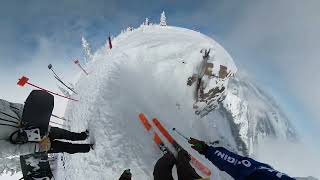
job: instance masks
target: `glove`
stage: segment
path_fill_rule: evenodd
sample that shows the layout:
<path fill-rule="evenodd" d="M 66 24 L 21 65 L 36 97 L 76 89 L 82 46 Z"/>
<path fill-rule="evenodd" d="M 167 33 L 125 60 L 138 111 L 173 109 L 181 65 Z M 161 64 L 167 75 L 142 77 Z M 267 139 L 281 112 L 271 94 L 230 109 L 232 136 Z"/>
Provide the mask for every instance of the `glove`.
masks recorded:
<path fill-rule="evenodd" d="M 183 149 L 182 148 L 179 152 L 178 150 L 178 154 L 177 161 L 180 162 L 188 162 L 192 159 L 191 158 L 187 151 Z"/>
<path fill-rule="evenodd" d="M 118 179 L 121 180 L 131 180 L 132 175 L 130 171 L 130 169 L 126 169 L 122 174 L 120 178 Z"/>
<path fill-rule="evenodd" d="M 204 154 L 209 146 L 203 141 L 197 140 L 199 139 L 195 139 L 191 137 L 190 138 L 188 141 L 188 144 L 189 142 L 192 146 L 191 147 L 195 150 L 199 152 L 200 154 L 204 155 Z"/>
<path fill-rule="evenodd" d="M 45 151 L 46 152 L 50 150 L 51 146 L 51 142 L 49 138 L 50 137 L 46 137 L 39 142 L 40 148 L 41 151 Z"/>

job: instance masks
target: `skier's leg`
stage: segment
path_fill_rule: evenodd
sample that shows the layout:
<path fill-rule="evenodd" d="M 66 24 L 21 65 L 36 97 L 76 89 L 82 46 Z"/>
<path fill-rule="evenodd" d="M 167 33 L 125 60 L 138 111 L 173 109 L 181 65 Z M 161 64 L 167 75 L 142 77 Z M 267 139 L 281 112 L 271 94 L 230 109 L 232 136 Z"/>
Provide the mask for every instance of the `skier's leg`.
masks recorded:
<path fill-rule="evenodd" d="M 193 167 L 189 163 L 191 159 L 188 153 L 184 150 L 180 150 L 178 153 L 178 156 L 176 164 L 178 177 L 179 180 L 191 180 L 198 179 L 203 178 L 197 174 Z"/>
<path fill-rule="evenodd" d="M 80 140 L 85 140 L 88 136 L 86 132 L 77 133 L 68 131 L 68 130 L 63 129 L 56 127 L 52 127 L 50 128 L 49 137 L 51 139 L 63 139 L 75 141 Z"/>
<path fill-rule="evenodd" d="M 172 169 L 175 163 L 175 158 L 173 154 L 169 152 L 165 154 L 156 162 L 154 169 L 153 176 L 154 176 L 154 180 L 174 180 L 172 176 Z"/>
<path fill-rule="evenodd" d="M 91 144 L 74 144 L 66 142 L 65 142 L 54 140 L 51 141 L 51 146 L 49 151 L 47 152 L 50 153 L 58 153 L 65 152 L 70 154 L 77 153 L 85 153 L 90 151 Z"/>
<path fill-rule="evenodd" d="M 33 90 L 27 98 L 24 105 L 21 123 L 22 126 L 27 127 L 35 127 L 40 129 L 40 135 L 43 136 L 47 134 L 48 130 L 49 123 L 53 108 L 54 108 L 54 96 L 49 93 L 45 91 L 39 90 Z"/>

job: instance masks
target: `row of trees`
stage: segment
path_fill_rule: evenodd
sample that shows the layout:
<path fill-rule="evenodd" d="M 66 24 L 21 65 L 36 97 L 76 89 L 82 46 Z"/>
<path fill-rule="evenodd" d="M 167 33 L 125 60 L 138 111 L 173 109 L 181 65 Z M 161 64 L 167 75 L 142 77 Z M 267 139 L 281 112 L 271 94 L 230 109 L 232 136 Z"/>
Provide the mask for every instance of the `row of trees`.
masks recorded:
<path fill-rule="evenodd" d="M 162 26 L 167 26 L 166 17 L 164 10 L 161 14 L 160 19 L 160 21 L 159 25 Z M 145 25 L 153 25 L 153 23 L 150 23 L 149 18 L 146 18 L 144 23 L 142 24 Z"/>
<path fill-rule="evenodd" d="M 81 39 L 82 43 L 82 47 L 84 52 L 85 62 L 87 63 L 91 61 L 92 61 L 93 57 L 92 49 L 90 44 L 89 43 L 85 38 L 84 35 Z M 160 18 L 160 22 L 159 25 L 162 26 L 167 26 L 166 17 L 164 10 L 161 14 Z M 142 24 L 145 25 L 152 25 L 154 24 L 149 21 L 149 18 L 146 18 L 144 23 Z M 126 30 L 121 31 L 121 33 L 127 32 L 128 31 L 132 31 L 133 29 L 134 28 L 129 26 Z"/>

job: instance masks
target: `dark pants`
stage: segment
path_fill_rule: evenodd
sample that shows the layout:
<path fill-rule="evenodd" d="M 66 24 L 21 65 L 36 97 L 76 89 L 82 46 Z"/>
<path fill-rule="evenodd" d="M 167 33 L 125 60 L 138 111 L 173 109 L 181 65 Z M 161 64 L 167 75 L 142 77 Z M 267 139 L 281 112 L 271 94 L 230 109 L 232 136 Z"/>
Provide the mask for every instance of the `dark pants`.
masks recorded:
<path fill-rule="evenodd" d="M 87 138 L 87 134 L 84 132 L 79 133 L 71 132 L 67 130 L 55 127 L 51 127 L 50 130 L 49 134 L 49 138 L 53 140 L 56 139 L 62 139 L 74 141 L 85 140 Z"/>
<path fill-rule="evenodd" d="M 87 138 L 87 134 L 84 132 L 78 133 L 67 131 L 69 130 L 61 129 L 56 127 L 52 127 L 50 128 L 49 137 L 51 142 L 51 146 L 49 151 L 47 152 L 50 153 L 59 153 L 64 152 L 72 154 L 75 153 L 85 153 L 90 151 L 90 144 L 75 144 L 61 141 L 55 140 L 58 139 L 62 139 L 69 140 L 73 141 L 84 140 Z"/>
<path fill-rule="evenodd" d="M 85 153 L 90 151 L 90 144 L 74 144 L 66 142 L 64 142 L 56 140 L 52 140 L 51 143 L 51 147 L 48 153 L 60 153 L 65 152 L 70 154 L 79 153 Z"/>
<path fill-rule="evenodd" d="M 166 153 L 157 161 L 155 165 L 153 174 L 154 178 L 154 180 L 174 180 L 172 176 L 172 169 L 174 165 L 176 160 L 172 153 Z"/>
<path fill-rule="evenodd" d="M 201 178 L 196 172 L 190 164 L 190 157 L 186 151 L 182 150 L 178 152 L 178 156 L 176 160 L 172 153 L 167 153 L 162 156 L 157 162 L 154 168 L 154 173 L 153 171 L 154 179 L 155 180 L 174 180 L 172 176 L 172 169 L 174 165 L 175 164 L 176 164 L 178 177 L 179 180 L 193 180 Z"/>

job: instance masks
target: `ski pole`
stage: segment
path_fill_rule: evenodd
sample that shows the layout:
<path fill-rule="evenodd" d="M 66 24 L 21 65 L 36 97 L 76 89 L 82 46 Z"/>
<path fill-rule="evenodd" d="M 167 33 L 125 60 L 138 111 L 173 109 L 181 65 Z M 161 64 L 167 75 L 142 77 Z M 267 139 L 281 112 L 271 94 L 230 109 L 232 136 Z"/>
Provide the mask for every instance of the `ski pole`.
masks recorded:
<path fill-rule="evenodd" d="M 24 76 L 22 76 L 19 80 L 17 84 L 22 87 L 26 84 L 27 84 L 41 90 L 45 91 L 54 95 L 56 95 L 70 100 L 77 101 L 78 101 L 78 100 L 68 97 L 64 96 L 54 92 L 48 90 L 40 87 L 28 82 L 29 78 L 28 78 Z"/>
<path fill-rule="evenodd" d="M 56 115 L 52 114 L 53 117 L 66 121 L 70 121 L 69 122 L 71 121 L 62 117 L 60 117 Z"/>
<path fill-rule="evenodd" d="M 49 63 L 48 68 L 49 69 L 54 73 L 54 75 L 60 79 L 59 77 L 55 72 L 52 67 L 53 67 L 51 63 L 50 65 Z"/>
<path fill-rule="evenodd" d="M 172 129 L 172 130 L 182 137 L 188 141 L 191 139 L 189 138 L 188 138 L 180 132 L 175 128 Z M 214 144 L 218 144 L 221 142 L 219 140 L 215 140 L 215 141 L 206 142 L 209 144 L 216 145 Z"/>
<path fill-rule="evenodd" d="M 68 125 L 66 125 L 58 123 L 51 121 L 49 122 L 56 125 L 64 126 L 62 127 L 68 127 Z"/>
<path fill-rule="evenodd" d="M 52 71 L 54 75 L 54 78 L 57 80 L 66 87 L 74 93 L 77 94 L 74 90 L 74 89 L 66 85 L 58 75 L 57 75 L 53 69 L 53 68 L 52 64 L 49 64 L 48 67 L 48 69 Z"/>
<path fill-rule="evenodd" d="M 189 141 L 189 138 L 188 138 L 180 132 L 175 128 L 172 129 L 172 130 L 182 137 L 188 141 Z"/>
<path fill-rule="evenodd" d="M 74 62 L 77 66 L 78 65 L 81 70 L 87 75 L 89 75 L 86 70 L 82 67 L 79 61 L 79 60 L 76 59 Z"/>

